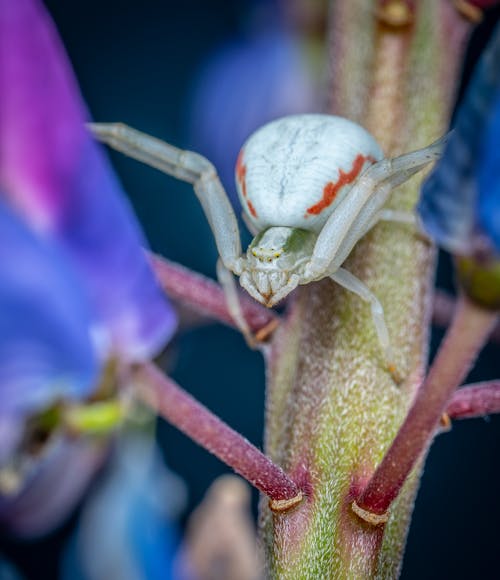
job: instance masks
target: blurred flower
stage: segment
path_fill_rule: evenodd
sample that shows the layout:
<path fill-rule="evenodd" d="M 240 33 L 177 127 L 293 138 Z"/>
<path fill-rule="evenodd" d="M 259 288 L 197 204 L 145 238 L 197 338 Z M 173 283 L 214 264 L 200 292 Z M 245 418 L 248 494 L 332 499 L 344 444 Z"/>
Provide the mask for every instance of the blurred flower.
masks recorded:
<path fill-rule="evenodd" d="M 32 538 L 43 535 L 61 523 L 70 511 L 76 506 L 96 472 L 102 465 L 108 453 L 108 445 L 104 439 L 90 438 L 74 438 L 63 436 L 55 436 L 44 449 L 42 457 L 31 459 L 32 464 L 23 466 L 23 470 L 27 476 L 21 488 L 17 489 L 17 482 L 12 482 L 15 493 L 0 498 L 0 522 L 3 529 L 18 537 Z M 9 472 L 5 468 L 2 472 L 2 486 L 4 491 L 7 483 L 5 480 Z M 10 473 L 14 479 L 19 473 L 13 470 Z M 30 461 L 26 456 L 23 461 Z"/>
<path fill-rule="evenodd" d="M 496 251 L 500 255 L 500 82 L 499 80 L 496 98 L 484 137 L 483 157 L 478 169 L 478 195 L 479 221 Z M 497 68 L 497 78 L 500 79 L 500 27 L 495 38 L 498 47 L 496 64 Z"/>
<path fill-rule="evenodd" d="M 72 542 L 64 564 L 64 578 L 80 578 L 87 580 L 106 580 L 112 578 L 123 580 L 167 580 L 173 576 L 172 570 L 177 539 L 171 522 L 185 505 L 185 488 L 180 479 L 166 469 L 154 441 L 142 436 L 128 434 L 119 440 L 108 472 L 88 499 L 82 512 L 76 536 Z"/>
<path fill-rule="evenodd" d="M 239 477 L 232 475 L 224 475 L 214 481 L 203 500 L 190 517 L 183 548 L 179 552 L 176 568 L 176 575 L 183 580 L 258 580 L 262 578 L 264 566 L 257 544 L 257 538 L 251 511 L 251 495 L 249 486 Z"/>
<path fill-rule="evenodd" d="M 189 119 L 190 147 L 208 157 L 216 166 L 222 181 L 234 205 L 238 205 L 234 179 L 234 170 L 238 153 L 245 139 L 260 126 L 278 117 L 296 113 L 311 112 L 318 109 L 315 94 L 315 84 L 304 47 L 298 35 L 284 22 L 275 2 L 258 3 L 253 15 L 256 26 L 247 36 L 229 43 L 217 51 L 205 65 L 194 88 Z"/>
<path fill-rule="evenodd" d="M 91 322 L 90 305 L 71 267 L 51 241 L 42 238 L 28 228 L 15 213 L 0 200 L 0 303 L 2 311 L 0 322 L 0 411 L 3 416 L 35 411 L 49 403 L 58 396 L 76 397 L 88 394 L 97 378 L 98 367 L 88 331 Z"/>
<path fill-rule="evenodd" d="M 0 421 L 8 415 L 22 415 L 61 397 L 84 397 L 94 388 L 102 363 L 111 356 L 133 362 L 153 356 L 171 336 L 175 325 L 175 315 L 158 287 L 144 255 L 145 241 L 122 191 L 106 159 L 85 128 L 87 113 L 55 29 L 39 0 L 0 0 L 0 311 Z"/>
<path fill-rule="evenodd" d="M 440 246 L 457 255 L 484 261 L 500 256 L 500 39 L 500 28 L 497 27 L 477 66 L 463 102 L 457 114 L 454 132 L 450 138 L 440 161 L 424 184 L 418 210 L 425 228 Z"/>

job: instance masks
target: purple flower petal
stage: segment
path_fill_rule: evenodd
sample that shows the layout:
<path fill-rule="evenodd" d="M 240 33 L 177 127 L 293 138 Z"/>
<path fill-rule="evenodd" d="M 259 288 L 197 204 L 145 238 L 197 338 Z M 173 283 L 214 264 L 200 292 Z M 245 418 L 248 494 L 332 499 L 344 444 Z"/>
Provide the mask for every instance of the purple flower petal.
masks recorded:
<path fill-rule="evenodd" d="M 22 222 L 0 199 L 0 409 L 3 416 L 25 414 L 60 398 L 79 398 L 89 394 L 97 381 L 99 369 L 90 335 L 90 310 L 87 297 L 82 293 L 75 275 L 59 252 L 46 240 L 41 239 L 27 228 Z"/>
<path fill-rule="evenodd" d="M 104 348 L 136 360 L 151 356 L 169 339 L 175 327 L 175 316 L 158 287 L 143 251 L 145 242 L 128 203 L 102 152 L 93 141 L 83 124 L 88 117 L 79 95 L 76 83 L 52 23 L 38 0 L 0 0 L 0 186 L 9 200 L 37 231 L 53 239 L 67 255 L 77 270 L 90 298 L 92 309 Z"/>
<path fill-rule="evenodd" d="M 22 440 L 24 433 L 24 421 L 19 416 L 0 414 L 0 467 L 4 464 L 12 457 Z"/>
<path fill-rule="evenodd" d="M 498 26 L 476 69 L 463 103 L 458 113 L 455 130 L 447 144 L 443 156 L 423 186 L 418 210 L 426 230 L 442 247 L 456 254 L 468 256 L 500 251 L 499 236 L 500 187 L 498 168 L 498 152 L 500 144 L 495 110 L 499 108 L 500 90 L 500 29 Z"/>

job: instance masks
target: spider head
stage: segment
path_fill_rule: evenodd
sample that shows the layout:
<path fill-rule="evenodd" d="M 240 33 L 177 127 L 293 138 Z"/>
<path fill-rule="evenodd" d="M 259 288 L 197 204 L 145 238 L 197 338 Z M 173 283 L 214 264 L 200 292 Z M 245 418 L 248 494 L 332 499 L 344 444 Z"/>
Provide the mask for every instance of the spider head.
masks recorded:
<path fill-rule="evenodd" d="M 271 227 L 258 234 L 254 239 L 247 250 L 246 265 L 240 277 L 240 283 L 249 293 L 253 297 L 261 303 L 269 307 L 273 306 L 289 294 L 300 282 L 304 266 L 311 255 L 317 235 L 312 232 L 296 228 L 278 226 L 280 227 Z"/>

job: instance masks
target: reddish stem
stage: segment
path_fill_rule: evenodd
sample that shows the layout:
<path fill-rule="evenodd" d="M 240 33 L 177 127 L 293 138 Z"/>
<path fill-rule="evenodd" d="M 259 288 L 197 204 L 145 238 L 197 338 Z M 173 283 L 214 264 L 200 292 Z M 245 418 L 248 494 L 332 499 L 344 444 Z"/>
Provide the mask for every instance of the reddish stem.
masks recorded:
<path fill-rule="evenodd" d="M 258 489 L 277 502 L 292 500 L 301 496 L 300 490 L 281 468 L 275 464 L 252 444 L 208 410 L 152 364 L 148 363 L 140 366 L 134 371 L 133 380 L 142 399 L 165 419 L 233 469 Z"/>
<path fill-rule="evenodd" d="M 235 324 L 228 310 L 224 293 L 221 287 L 213 281 L 180 265 L 150 253 L 149 257 L 156 275 L 162 287 L 171 298 L 199 312 L 235 328 Z M 255 333 L 258 340 L 265 340 L 269 334 L 273 331 L 279 322 L 279 318 L 274 312 L 263 307 L 246 295 L 241 294 L 240 300 L 242 311 L 251 331 Z"/>
<path fill-rule="evenodd" d="M 495 323 L 496 313 L 479 308 L 463 296 L 458 301 L 453 320 L 427 377 L 417 394 L 413 404 L 394 441 L 370 480 L 357 503 L 362 510 L 379 515 L 384 514 L 401 489 L 407 477 L 417 461 L 427 449 L 436 431 L 437 426 L 451 396 L 463 380 L 486 341 Z"/>
<path fill-rule="evenodd" d="M 447 327 L 452 319 L 456 304 L 455 299 L 442 290 L 435 290 L 433 305 L 433 323 L 438 326 Z M 489 341 L 500 342 L 500 323 L 497 323 L 494 328 L 489 338 Z"/>
<path fill-rule="evenodd" d="M 456 391 L 453 396 L 446 409 L 448 416 L 453 419 L 460 419 L 480 417 L 496 413 L 500 413 L 500 380 L 488 381 L 463 387 Z"/>

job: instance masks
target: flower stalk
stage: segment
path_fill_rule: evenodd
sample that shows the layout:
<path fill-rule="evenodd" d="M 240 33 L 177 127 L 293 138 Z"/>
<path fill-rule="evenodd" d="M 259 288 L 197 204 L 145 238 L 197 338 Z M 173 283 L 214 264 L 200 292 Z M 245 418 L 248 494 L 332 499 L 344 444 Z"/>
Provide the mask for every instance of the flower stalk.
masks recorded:
<path fill-rule="evenodd" d="M 481 417 L 491 414 L 500 413 L 500 380 L 494 380 L 464 386 L 454 393 L 446 409 L 446 414 L 452 419 L 463 419 Z"/>
<path fill-rule="evenodd" d="M 462 295 L 458 301 L 454 318 L 427 377 L 417 394 L 413 404 L 393 443 L 364 490 L 356 505 L 366 512 L 380 515 L 385 513 L 399 493 L 410 472 L 429 446 L 438 427 L 439 422 L 447 407 L 448 402 L 469 371 L 479 352 L 487 341 L 497 317 L 496 313 L 480 308 Z"/>
<path fill-rule="evenodd" d="M 145 364 L 137 367 L 131 377 L 138 395 L 157 413 L 193 440 L 231 467 L 249 482 L 270 498 L 272 508 L 282 511 L 300 502 L 302 498 L 302 493 L 297 485 L 280 467 L 275 464 L 252 444 L 217 417 L 152 364 Z"/>
<path fill-rule="evenodd" d="M 432 305 L 434 254 L 433 248 L 410 228 L 381 224 L 358 243 L 344 267 L 362 280 L 382 301 L 398 368 L 406 379 L 397 386 L 385 369 L 368 306 L 327 280 L 300 288 L 285 320 L 276 331 L 268 355 L 268 380 L 266 430 L 266 451 L 305 491 L 305 499 L 294 511 L 279 515 L 271 513 L 263 503 L 261 511 L 262 536 L 267 549 L 269 576 L 284 578 L 351 577 L 355 578 L 394 577 L 398 575 L 418 480 L 418 470 L 414 470 L 406 481 L 386 524 L 369 526 L 350 509 L 354 499 L 359 498 L 402 424 L 425 372 Z M 368 0 L 337 1 L 332 5 L 330 46 L 333 86 L 330 111 L 361 123 L 374 135 L 389 157 L 431 142 L 444 132 L 457 64 L 460 57 L 461 25 L 449 4 L 427 0 L 416 4 L 409 23 L 394 28 L 381 20 Z M 389 208 L 412 211 L 418 197 L 417 178 L 397 190 L 392 197 Z"/>

